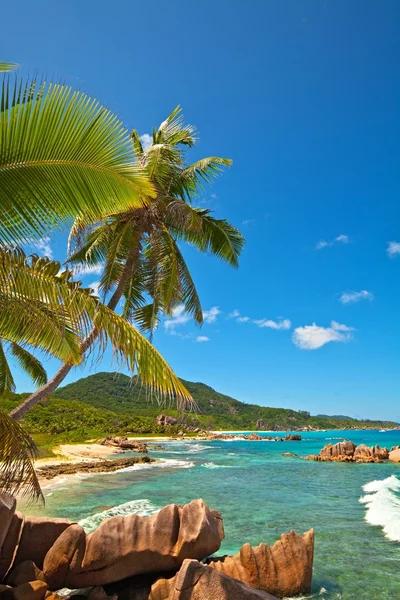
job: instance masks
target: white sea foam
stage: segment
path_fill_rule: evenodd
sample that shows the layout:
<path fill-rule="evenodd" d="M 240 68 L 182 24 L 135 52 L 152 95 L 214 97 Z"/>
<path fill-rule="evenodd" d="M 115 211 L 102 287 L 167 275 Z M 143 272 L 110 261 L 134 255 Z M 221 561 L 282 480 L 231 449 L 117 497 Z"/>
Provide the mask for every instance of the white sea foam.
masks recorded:
<path fill-rule="evenodd" d="M 156 513 L 159 510 L 146 499 L 140 499 L 138 500 L 132 500 L 104 511 L 94 514 L 79 521 L 79 524 L 88 532 L 95 530 L 103 520 L 116 516 L 128 516 L 134 514 L 141 516 L 149 516 Z"/>
<path fill-rule="evenodd" d="M 157 468 L 178 468 L 176 469 L 185 468 L 191 468 L 195 466 L 195 463 L 185 460 L 168 459 L 153 463 L 140 463 L 113 471 L 113 473 L 122 473 L 131 471 L 146 470 Z M 109 474 L 108 472 L 104 474 Z"/>
<path fill-rule="evenodd" d="M 400 480 L 394 475 L 382 480 L 375 480 L 363 486 L 363 489 L 366 495 L 362 496 L 359 501 L 367 507 L 365 518 L 368 523 L 374 526 L 378 526 L 382 528 L 386 537 L 392 541 L 396 541 L 400 542 L 400 495 Z"/>
<path fill-rule="evenodd" d="M 208 469 L 212 469 L 227 468 L 231 468 L 230 466 L 226 465 L 218 465 L 212 462 L 206 462 L 208 463 L 203 463 L 201 466 Z"/>

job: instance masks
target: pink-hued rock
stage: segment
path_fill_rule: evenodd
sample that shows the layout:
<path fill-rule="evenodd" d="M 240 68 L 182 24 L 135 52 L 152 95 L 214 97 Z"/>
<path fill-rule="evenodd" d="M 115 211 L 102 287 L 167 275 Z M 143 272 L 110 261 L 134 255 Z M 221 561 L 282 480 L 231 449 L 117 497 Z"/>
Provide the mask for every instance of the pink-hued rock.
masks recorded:
<path fill-rule="evenodd" d="M 389 454 L 389 460 L 392 462 L 399 463 L 400 461 L 400 449 L 394 449 L 396 450 L 392 450 Z"/>
<path fill-rule="evenodd" d="M 328 461 L 345 462 L 363 462 L 378 463 L 389 458 L 389 452 L 387 448 L 382 448 L 378 445 L 369 447 L 364 444 L 357 446 L 352 442 L 349 441 L 345 442 L 341 442 L 334 445 L 330 443 L 322 448 L 318 455 L 311 455 L 307 457 L 307 460 L 311 460 L 324 462 Z"/>
<path fill-rule="evenodd" d="M 195 560 L 186 559 L 176 576 L 170 579 L 159 579 L 150 588 L 136 589 L 132 588 L 128 595 L 121 596 L 130 600 L 277 600 L 272 596 L 265 592 L 253 589 L 239 581 L 223 574 Z"/>
<path fill-rule="evenodd" d="M 308 594 L 311 589 L 314 549 L 314 530 L 311 529 L 302 536 L 293 531 L 288 534 L 282 534 L 281 538 L 272 546 L 263 543 L 253 549 L 248 543 L 243 545 L 238 554 L 232 557 L 212 558 L 207 561 L 209 566 L 228 576 L 233 577 L 253 588 L 265 591 L 279 597 L 295 596 L 301 594 Z"/>
<path fill-rule="evenodd" d="M 183 506 L 169 505 L 152 517 L 142 517 L 135 515 L 124 517 L 113 517 L 105 521 L 93 532 L 87 535 L 79 525 L 72 525 L 63 532 L 46 555 L 43 569 L 45 578 L 51 588 L 56 589 L 63 587 L 76 588 L 101 585 L 118 581 L 136 574 L 178 570 L 186 557 L 201 560 L 219 549 L 223 534 L 222 518 L 218 511 L 211 511 L 202 500 L 197 500 Z"/>

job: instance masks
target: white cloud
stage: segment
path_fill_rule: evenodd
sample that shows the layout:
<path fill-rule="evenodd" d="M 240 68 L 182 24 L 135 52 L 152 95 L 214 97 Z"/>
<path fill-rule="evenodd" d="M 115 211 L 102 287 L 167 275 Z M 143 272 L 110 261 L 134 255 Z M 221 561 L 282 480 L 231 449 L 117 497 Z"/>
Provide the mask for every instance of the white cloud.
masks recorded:
<path fill-rule="evenodd" d="M 231 318 L 236 318 L 240 316 L 240 312 L 236 309 L 235 309 L 230 313 L 229 313 L 228 317 Z"/>
<path fill-rule="evenodd" d="M 244 317 L 239 317 L 235 320 L 239 323 L 244 323 L 249 321 L 251 319 L 247 316 L 242 316 Z"/>
<path fill-rule="evenodd" d="M 94 295 L 98 296 L 99 295 L 99 291 L 100 281 L 95 281 L 91 283 L 87 286 L 90 287 L 93 291 Z"/>
<path fill-rule="evenodd" d="M 249 219 L 244 220 L 243 219 L 242 224 L 246 226 L 247 225 L 254 223 L 256 220 L 257 219 L 251 218 Z"/>
<path fill-rule="evenodd" d="M 98 275 L 102 273 L 104 266 L 101 262 L 100 264 L 94 265 L 79 265 L 73 266 L 72 270 L 74 275 L 77 276 L 84 276 L 88 275 L 97 274 Z"/>
<path fill-rule="evenodd" d="M 349 244 L 350 240 L 349 236 L 344 234 L 340 234 L 335 238 L 334 239 L 329 241 L 322 239 L 316 244 L 315 248 L 316 250 L 320 250 L 327 247 L 330 247 L 336 244 Z"/>
<path fill-rule="evenodd" d="M 353 291 L 349 292 L 343 292 L 339 299 L 342 304 L 356 303 L 362 300 L 368 300 L 372 301 L 374 297 L 372 293 L 366 290 L 362 290 L 358 292 Z"/>
<path fill-rule="evenodd" d="M 350 241 L 349 236 L 348 236 L 344 234 L 341 234 L 335 238 L 334 241 L 335 242 L 346 244 L 348 244 Z"/>
<path fill-rule="evenodd" d="M 218 316 L 221 312 L 219 308 L 220 307 L 215 306 L 206 311 L 203 311 L 203 318 L 204 322 L 209 323 L 214 323 L 217 319 Z"/>
<path fill-rule="evenodd" d="M 347 332 L 354 331 L 354 329 L 353 327 L 349 327 L 343 324 L 341 324 L 333 320 L 331 322 L 331 326 L 334 330 L 338 331 L 342 331 Z"/>
<path fill-rule="evenodd" d="M 254 322 L 258 327 L 263 328 L 269 328 L 277 330 L 287 330 L 291 328 L 291 321 L 288 319 L 282 319 L 278 321 L 274 321 L 269 319 L 261 319 L 259 320 L 255 320 Z"/>
<path fill-rule="evenodd" d="M 395 257 L 399 255 L 400 253 L 400 242 L 399 242 L 392 241 L 388 243 L 387 252 L 390 258 Z"/>
<path fill-rule="evenodd" d="M 295 329 L 292 336 L 292 340 L 295 345 L 301 349 L 308 350 L 315 350 L 320 348 L 330 342 L 346 342 L 352 339 L 352 335 L 350 332 L 354 330 L 354 328 L 341 324 L 335 321 L 331 321 L 331 326 L 326 328 L 318 326 L 314 323 L 303 327 L 299 327 Z"/>
<path fill-rule="evenodd" d="M 213 193 L 211 195 L 212 200 L 213 199 L 217 199 L 218 198 L 217 194 Z"/>
<path fill-rule="evenodd" d="M 27 245 L 29 247 L 36 253 L 38 250 L 38 254 L 46 256 L 51 259 L 53 258 L 53 251 L 51 245 L 51 240 L 49 236 L 44 237 L 37 240 L 32 239 L 28 240 Z"/>
<path fill-rule="evenodd" d="M 185 312 L 185 306 L 182 304 L 175 308 L 172 312 L 172 316 L 164 322 L 164 326 L 166 330 L 172 333 L 175 327 L 181 325 L 185 324 L 191 320 L 191 316 Z"/>
<path fill-rule="evenodd" d="M 153 140 L 152 136 L 146 133 L 140 136 L 140 141 L 142 142 L 142 146 L 144 151 L 148 150 L 153 144 Z"/>
<path fill-rule="evenodd" d="M 197 336 L 196 340 L 194 340 L 198 343 L 204 343 L 210 341 L 210 340 L 211 339 L 206 336 Z"/>

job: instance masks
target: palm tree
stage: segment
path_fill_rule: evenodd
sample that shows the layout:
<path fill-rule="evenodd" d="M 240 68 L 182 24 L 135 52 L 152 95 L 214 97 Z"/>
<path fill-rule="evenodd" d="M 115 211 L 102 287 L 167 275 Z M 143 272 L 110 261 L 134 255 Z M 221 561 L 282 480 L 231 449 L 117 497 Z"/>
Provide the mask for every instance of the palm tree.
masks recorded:
<path fill-rule="evenodd" d="M 146 206 L 111 213 L 99 223 L 94 223 L 87 232 L 87 217 L 76 219 L 70 235 L 74 251 L 69 258 L 69 262 L 85 266 L 104 263 L 104 268 L 100 288 L 102 294 L 112 293 L 107 306 L 114 311 L 123 297 L 122 317 L 139 323 L 142 328 L 153 331 L 157 324 L 160 313 L 170 314 L 177 305 L 182 303 L 198 324 L 202 324 L 203 316 L 197 292 L 179 247 L 179 241 L 185 241 L 195 246 L 203 252 L 210 252 L 236 267 L 244 242 L 242 235 L 226 221 L 213 218 L 206 209 L 192 208 L 191 203 L 200 190 L 202 183 L 210 183 L 223 167 L 231 164 L 230 160 L 217 157 L 206 158 L 186 166 L 182 147 L 193 147 L 195 140 L 195 131 L 192 126 L 184 125 L 181 111 L 178 106 L 153 134 L 153 144 L 145 151 L 135 130 L 132 134 L 133 146 L 139 164 L 157 191 L 155 199 Z M 19 420 L 28 409 L 54 391 L 72 368 L 72 364 L 64 363 L 53 378 L 18 406 L 10 415 Z M 100 333 L 95 327 L 83 341 L 81 347 L 82 352 L 87 351 Z"/>
<path fill-rule="evenodd" d="M 0 240 L 11 244 L 25 242 L 31 238 L 46 235 L 78 214 L 89 219 L 99 219 L 106 211 L 144 206 L 155 193 L 148 179 L 137 164 L 127 130 L 115 115 L 81 92 L 77 92 L 66 86 L 18 80 L 7 76 L 2 85 L 0 103 Z M 4 69 L 9 65 L 2 63 Z"/>
<path fill-rule="evenodd" d="M 190 399 L 189 394 L 164 360 L 142 334 L 91 294 L 91 290 L 82 288 L 80 282 L 73 281 L 71 270 L 60 271 L 60 264 L 56 261 L 34 255 L 27 257 L 22 249 L 0 246 L 0 393 L 13 391 L 14 382 L 5 351 L 6 347 L 39 386 L 45 384 L 47 377 L 41 362 L 26 348 L 33 348 L 60 359 L 71 365 L 79 364 L 83 359 L 82 340 L 88 332 L 95 328 L 100 339 L 100 352 L 110 340 L 117 358 L 125 361 L 132 372 L 136 371 L 142 381 L 155 392 L 175 398 L 178 403 L 184 403 Z M 31 439 L 11 417 L 0 411 L 0 491 L 15 493 L 21 489 L 35 497 L 40 497 L 40 489 L 31 462 L 35 454 L 35 446 Z"/>
<path fill-rule="evenodd" d="M 87 339 L 92 331 L 96 330 L 96 338 L 100 341 L 99 352 L 110 340 L 117 358 L 125 361 L 130 370 L 137 373 L 142 382 L 157 393 L 169 395 L 176 398 L 178 404 L 190 399 L 190 395 L 161 356 L 139 331 L 119 315 L 102 304 L 99 299 L 91 294 L 91 290 L 82 288 L 80 282 L 72 281 L 72 272 L 68 270 L 59 273 L 60 263 L 47 258 L 34 256 L 26 257 L 21 249 L 10 249 L 3 247 L 0 251 L 0 339 L 12 344 L 27 345 L 44 351 L 61 360 L 71 368 L 81 363 L 86 349 L 82 340 Z M 19 419 L 30 406 L 27 401 L 23 411 L 19 410 Z"/>

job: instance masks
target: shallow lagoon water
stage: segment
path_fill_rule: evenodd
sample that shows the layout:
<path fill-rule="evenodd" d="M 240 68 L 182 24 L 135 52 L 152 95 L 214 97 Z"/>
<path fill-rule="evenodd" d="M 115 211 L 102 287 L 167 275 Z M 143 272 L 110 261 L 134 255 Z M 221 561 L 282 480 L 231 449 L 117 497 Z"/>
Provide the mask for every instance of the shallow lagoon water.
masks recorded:
<path fill-rule="evenodd" d="M 273 442 L 225 441 L 205 442 L 186 440 L 162 443 L 166 451 L 150 451 L 150 455 L 164 461 L 157 466 L 140 465 L 111 474 L 102 474 L 70 479 L 60 478 L 45 489 L 46 508 L 33 510 L 22 507 L 27 512 L 80 520 L 87 530 L 95 528 L 102 519 L 112 515 L 138 513 L 146 516 L 172 502 L 182 504 L 200 496 L 213 508 L 221 510 L 224 519 L 225 537 L 220 553 L 235 553 L 245 541 L 257 546 L 262 541 L 272 544 L 283 533 L 293 529 L 301 533 L 314 526 L 316 533 L 315 555 L 312 598 L 323 600 L 389 600 L 400 599 L 400 464 L 365 464 L 317 463 L 281 455 L 285 452 L 293 452 L 301 456 L 316 453 L 327 443 L 350 439 L 359 444 L 388 446 L 400 445 L 400 431 L 332 431 L 303 433 L 302 442 Z"/>

